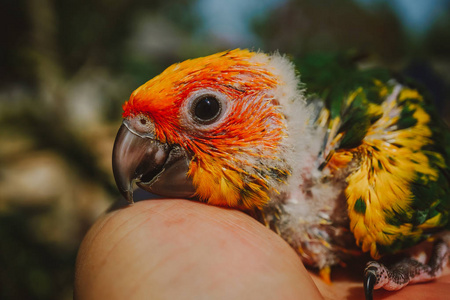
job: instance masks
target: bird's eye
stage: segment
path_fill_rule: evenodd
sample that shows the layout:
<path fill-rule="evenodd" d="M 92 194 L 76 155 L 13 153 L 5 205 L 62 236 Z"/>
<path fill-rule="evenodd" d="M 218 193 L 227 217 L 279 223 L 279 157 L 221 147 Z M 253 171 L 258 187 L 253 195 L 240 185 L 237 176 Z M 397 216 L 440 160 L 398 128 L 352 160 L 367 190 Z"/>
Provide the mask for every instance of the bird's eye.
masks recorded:
<path fill-rule="evenodd" d="M 196 121 L 203 124 L 210 124 L 216 120 L 220 114 L 222 109 L 221 103 L 219 101 L 215 96 L 210 95 L 206 95 L 198 98 L 195 100 L 192 106 L 192 113 Z"/>

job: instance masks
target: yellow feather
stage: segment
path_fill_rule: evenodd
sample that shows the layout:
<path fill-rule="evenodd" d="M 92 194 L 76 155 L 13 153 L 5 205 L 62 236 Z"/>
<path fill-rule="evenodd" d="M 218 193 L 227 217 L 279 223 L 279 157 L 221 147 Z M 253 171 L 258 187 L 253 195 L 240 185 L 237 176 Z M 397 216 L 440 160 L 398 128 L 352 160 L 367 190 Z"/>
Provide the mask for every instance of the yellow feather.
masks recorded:
<path fill-rule="evenodd" d="M 400 92 L 399 99 L 401 101 L 402 101 L 406 99 L 414 99 L 423 100 L 422 96 L 419 94 L 417 90 L 414 90 L 405 88 Z"/>
<path fill-rule="evenodd" d="M 360 244 L 364 252 L 370 251 L 372 257 L 377 258 L 379 254 L 377 244 L 389 246 L 398 237 L 412 237 L 419 236 L 423 229 L 435 226 L 439 221 L 441 216 L 437 215 L 415 229 L 412 224 L 394 225 L 386 223 L 386 217 L 401 213 L 407 218 L 413 217 L 410 207 L 412 196 L 409 185 L 417 173 L 421 173 L 425 180 L 437 181 L 438 171 L 430 166 L 429 159 L 424 151 L 419 151 L 426 145 L 431 143 L 431 130 L 426 126 L 430 119 L 429 115 L 417 104 L 409 104 L 411 109 L 415 111 L 413 115 L 417 122 L 414 126 L 396 131 L 395 125 L 402 110 L 399 106 L 399 101 L 412 98 L 422 100 L 417 91 L 409 89 L 402 89 L 395 101 L 384 101 L 381 106 L 373 105 L 368 109 L 375 113 L 383 111 L 382 117 L 372 125 L 363 141 L 362 145 L 352 150 L 338 151 L 333 155 L 342 155 L 342 151 L 362 158 L 359 168 L 352 173 L 347 179 L 348 185 L 345 192 L 347 199 L 351 229 L 358 244 Z M 365 206 L 364 212 L 355 209 L 356 201 L 364 200 Z M 387 90 L 378 82 L 380 93 L 384 94 Z M 438 161 L 443 160 L 439 154 L 433 153 Z"/>
<path fill-rule="evenodd" d="M 432 218 L 429 219 L 425 222 L 419 226 L 418 227 L 423 230 L 430 229 L 435 227 L 442 222 L 442 214 L 438 214 Z"/>

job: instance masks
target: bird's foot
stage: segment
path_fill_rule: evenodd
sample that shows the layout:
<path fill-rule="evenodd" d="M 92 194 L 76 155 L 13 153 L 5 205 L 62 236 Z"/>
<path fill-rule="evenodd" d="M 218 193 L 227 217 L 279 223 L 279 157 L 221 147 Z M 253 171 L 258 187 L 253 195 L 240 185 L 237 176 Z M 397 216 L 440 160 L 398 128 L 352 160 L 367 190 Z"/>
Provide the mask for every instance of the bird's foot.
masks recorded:
<path fill-rule="evenodd" d="M 438 240 L 434 243 L 432 252 L 428 264 L 422 263 L 415 259 L 408 257 L 396 263 L 391 266 L 387 267 L 381 263 L 374 261 L 369 262 L 366 267 L 364 273 L 364 288 L 366 300 L 373 300 L 373 290 L 376 289 L 383 288 L 387 290 L 398 290 L 410 283 L 415 283 L 429 281 L 439 277 L 447 263 L 450 250 L 449 246 L 443 240 Z"/>

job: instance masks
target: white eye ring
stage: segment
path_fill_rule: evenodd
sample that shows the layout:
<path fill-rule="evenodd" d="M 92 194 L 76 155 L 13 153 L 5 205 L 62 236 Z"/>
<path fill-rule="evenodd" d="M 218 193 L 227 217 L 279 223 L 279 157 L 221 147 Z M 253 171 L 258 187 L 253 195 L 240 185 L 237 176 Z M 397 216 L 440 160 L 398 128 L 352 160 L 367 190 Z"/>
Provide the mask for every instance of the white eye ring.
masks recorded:
<path fill-rule="evenodd" d="M 182 112 L 181 123 L 185 126 L 197 130 L 208 131 L 220 125 L 228 113 L 230 103 L 230 99 L 221 93 L 207 89 L 199 90 L 190 95 L 181 111 Z M 199 107 L 200 104 L 203 107 Z"/>

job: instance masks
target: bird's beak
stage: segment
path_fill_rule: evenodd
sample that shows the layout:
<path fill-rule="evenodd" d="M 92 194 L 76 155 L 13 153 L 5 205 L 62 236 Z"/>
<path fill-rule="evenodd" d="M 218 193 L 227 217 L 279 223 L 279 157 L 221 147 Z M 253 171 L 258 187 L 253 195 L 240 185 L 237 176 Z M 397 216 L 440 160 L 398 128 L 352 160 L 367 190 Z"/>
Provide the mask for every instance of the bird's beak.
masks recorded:
<path fill-rule="evenodd" d="M 169 197 L 178 197 L 189 198 L 194 196 L 195 190 L 191 180 L 187 175 L 190 161 L 185 151 L 177 145 L 170 145 L 162 143 L 151 137 L 140 135 L 130 128 L 125 120 L 117 134 L 114 145 L 112 163 L 114 175 L 117 187 L 123 196 L 131 203 L 133 202 L 133 182 L 143 189 L 158 195 Z"/>

